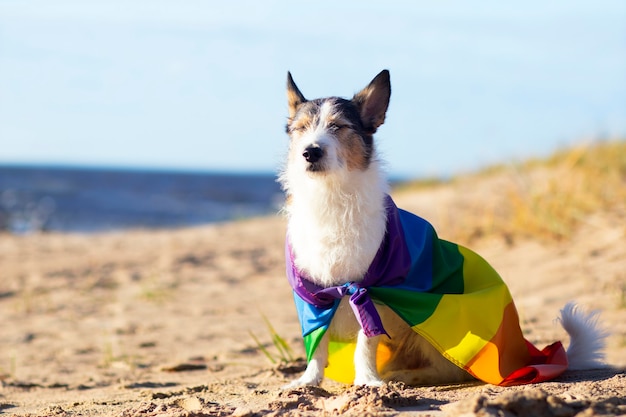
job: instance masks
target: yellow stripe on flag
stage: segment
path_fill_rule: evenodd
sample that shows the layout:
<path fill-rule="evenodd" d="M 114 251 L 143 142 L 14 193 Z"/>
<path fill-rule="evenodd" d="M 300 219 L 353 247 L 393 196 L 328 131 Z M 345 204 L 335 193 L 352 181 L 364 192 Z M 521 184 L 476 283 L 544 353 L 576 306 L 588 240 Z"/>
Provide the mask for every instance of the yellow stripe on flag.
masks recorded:
<path fill-rule="evenodd" d="M 325 370 L 325 376 L 338 382 L 348 384 L 352 384 L 355 376 L 354 361 L 354 355 L 356 344 L 355 342 L 341 342 L 331 340 L 329 344 L 329 350 L 328 365 Z M 377 366 L 379 373 L 384 365 L 391 358 L 391 352 L 385 343 L 379 343 L 377 353 Z"/>
<path fill-rule="evenodd" d="M 443 296 L 435 311 L 427 320 L 412 328 L 425 337 L 445 356 L 451 361 L 464 368 L 487 344 L 497 333 L 503 318 L 505 308 L 512 300 L 508 289 L 494 269 L 482 258 L 470 250 L 459 246 L 459 251 L 465 258 L 463 272 L 465 279 L 465 294 L 447 294 Z"/>

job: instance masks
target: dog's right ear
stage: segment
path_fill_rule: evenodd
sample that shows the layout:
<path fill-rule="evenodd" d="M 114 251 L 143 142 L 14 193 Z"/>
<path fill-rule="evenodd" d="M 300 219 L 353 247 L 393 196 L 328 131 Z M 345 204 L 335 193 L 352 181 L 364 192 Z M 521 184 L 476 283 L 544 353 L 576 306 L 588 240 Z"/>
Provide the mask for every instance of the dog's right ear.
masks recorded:
<path fill-rule="evenodd" d="M 291 119 L 295 116 L 298 106 L 303 103 L 307 101 L 294 82 L 290 72 L 288 72 L 287 77 L 287 93 L 289 112 L 289 118 Z"/>

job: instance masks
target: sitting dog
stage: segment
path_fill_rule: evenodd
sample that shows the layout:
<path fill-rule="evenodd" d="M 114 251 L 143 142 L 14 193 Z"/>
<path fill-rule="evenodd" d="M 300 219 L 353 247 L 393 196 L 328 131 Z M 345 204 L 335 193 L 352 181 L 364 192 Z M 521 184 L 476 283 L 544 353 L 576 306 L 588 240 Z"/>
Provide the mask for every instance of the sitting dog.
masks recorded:
<path fill-rule="evenodd" d="M 494 384 L 509 385 L 541 381 L 555 377 L 568 368 L 591 368 L 601 365 L 605 334 L 598 326 L 594 314 L 581 313 L 571 302 L 561 312 L 561 322 L 571 339 L 568 351 L 558 342 L 540 351 L 523 338 L 516 309 L 506 285 L 486 261 L 467 248 L 439 239 L 431 225 L 422 218 L 397 208 L 388 194 L 389 188 L 376 153 L 373 135 L 384 122 L 391 92 L 389 71 L 384 70 L 350 100 L 337 97 L 306 100 L 288 72 L 287 89 L 289 115 L 286 129 L 290 139 L 287 161 L 279 177 L 286 196 L 288 223 L 286 248 L 287 276 L 292 286 L 303 333 L 308 362 L 304 374 L 288 386 L 319 385 L 325 376 L 359 385 L 379 386 L 386 381 L 400 381 L 412 385 L 429 385 L 458 382 L 475 378 Z"/>

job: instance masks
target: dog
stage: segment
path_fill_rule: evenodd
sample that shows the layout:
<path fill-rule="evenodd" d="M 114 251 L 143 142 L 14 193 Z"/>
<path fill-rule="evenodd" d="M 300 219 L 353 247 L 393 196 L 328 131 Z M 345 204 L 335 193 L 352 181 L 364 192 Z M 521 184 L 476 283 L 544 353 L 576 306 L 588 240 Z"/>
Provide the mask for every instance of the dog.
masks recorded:
<path fill-rule="evenodd" d="M 502 365 L 494 378 L 471 367 L 477 364 L 474 358 L 464 365 L 462 355 L 455 356 L 455 342 L 440 341 L 427 330 L 406 321 L 411 312 L 395 304 L 392 297 L 386 296 L 391 301 L 381 301 L 394 285 L 408 286 L 394 271 L 388 281 L 369 286 L 367 280 L 378 279 L 372 271 L 382 265 L 389 270 L 391 262 L 406 262 L 406 246 L 422 245 L 402 230 L 404 222 L 415 220 L 420 233 L 429 233 L 444 262 L 465 262 L 449 269 L 453 274 L 477 268 L 492 278 L 499 293 L 508 298 L 508 290 L 484 260 L 470 251 L 439 240 L 425 220 L 397 209 L 389 196 L 389 189 L 375 145 L 374 134 L 384 122 L 391 95 L 390 72 L 384 69 L 369 84 L 350 99 L 331 97 L 307 100 L 296 85 L 290 73 L 287 74 L 288 120 L 285 128 L 290 140 L 287 157 L 278 179 L 286 195 L 285 211 L 288 219 L 286 252 L 288 276 L 293 287 L 304 335 L 314 339 L 307 347 L 308 364 L 303 374 L 287 386 L 319 385 L 324 378 L 333 341 L 353 345 L 353 359 L 340 359 L 354 369 L 348 378 L 356 385 L 380 386 L 387 381 L 399 381 L 411 385 L 432 385 L 461 382 L 477 378 L 502 385 L 537 381 L 524 372 L 521 378 L 509 382 L 505 379 L 512 369 L 523 368 L 530 358 L 525 346 L 499 352 L 500 357 L 520 355 L 523 359 L 505 370 Z M 570 303 L 561 312 L 560 321 L 570 337 L 570 348 L 555 360 L 563 346 L 552 346 L 549 359 L 560 363 L 559 374 L 566 368 L 591 368 L 601 366 L 606 333 L 600 328 L 594 313 L 585 314 Z M 474 322 L 492 320 L 477 307 L 451 316 L 446 323 L 427 324 L 450 340 L 446 329 L 450 322 L 468 321 L 471 328 Z M 512 324 L 498 328 L 504 342 L 517 338 L 524 343 L 515 309 L 508 306 L 504 314 Z M 430 289 L 421 290 L 419 282 L 412 291 L 438 297 L 432 308 L 439 308 L 443 296 Z M 418 243 L 407 244 L 388 242 L 390 235 L 396 233 Z M 474 343 L 472 334 L 480 331 L 461 329 L 462 343 Z M 489 349 L 484 341 L 478 345 L 483 353 Z M 453 299 L 465 289 L 451 291 Z M 304 328 L 316 323 L 312 331 Z"/>

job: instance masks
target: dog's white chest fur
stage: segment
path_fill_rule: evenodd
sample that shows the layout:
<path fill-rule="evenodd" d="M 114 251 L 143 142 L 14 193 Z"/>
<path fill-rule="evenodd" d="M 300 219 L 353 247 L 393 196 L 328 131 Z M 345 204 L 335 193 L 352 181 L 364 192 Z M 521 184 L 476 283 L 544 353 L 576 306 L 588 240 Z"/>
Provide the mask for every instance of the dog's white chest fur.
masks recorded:
<path fill-rule="evenodd" d="M 304 178 L 297 187 L 302 187 L 297 194 L 295 193 L 288 209 L 289 217 L 288 233 L 294 255 L 294 261 L 299 270 L 305 272 L 314 283 L 325 287 L 342 284 L 349 281 L 361 281 L 375 256 L 384 237 L 386 229 L 386 212 L 384 202 L 386 186 L 381 177 L 378 167 L 370 167 L 368 171 L 354 173 L 350 180 L 351 184 L 337 184 L 337 179 L 329 178 L 324 180 L 316 179 L 312 182 Z"/>

